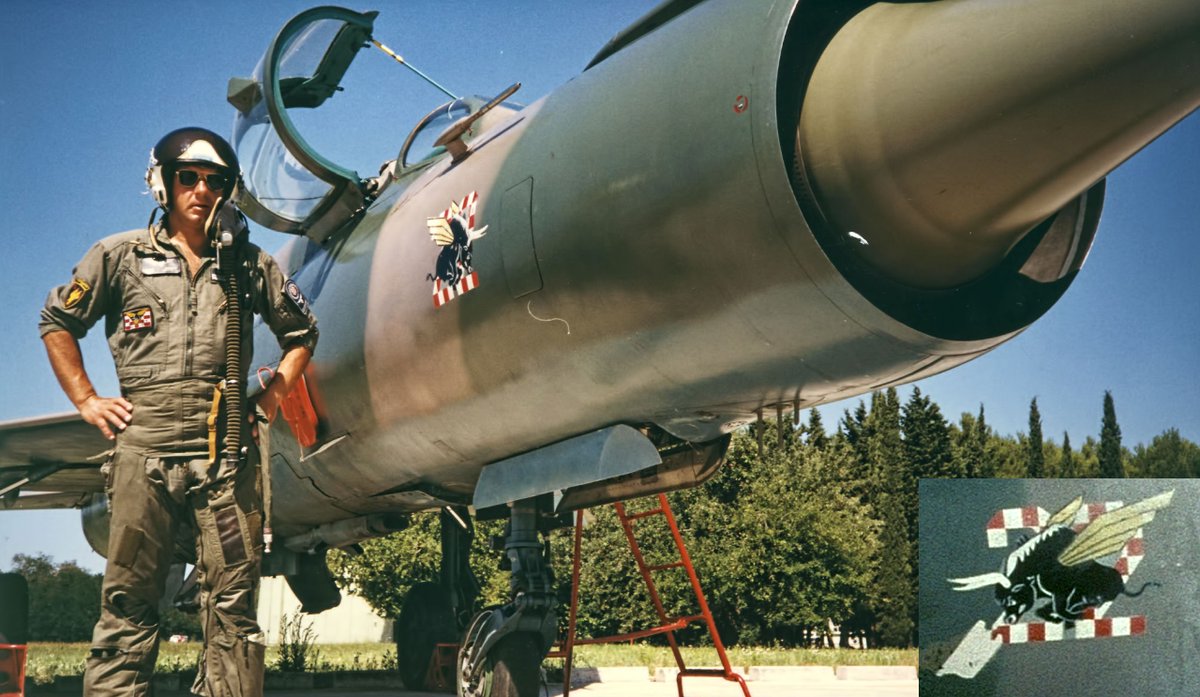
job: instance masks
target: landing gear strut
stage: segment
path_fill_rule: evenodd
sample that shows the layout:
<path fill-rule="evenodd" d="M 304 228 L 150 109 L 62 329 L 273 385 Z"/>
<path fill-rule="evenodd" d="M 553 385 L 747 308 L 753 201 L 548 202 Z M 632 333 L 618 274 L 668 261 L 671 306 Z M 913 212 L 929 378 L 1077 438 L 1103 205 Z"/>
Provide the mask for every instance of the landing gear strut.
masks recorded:
<path fill-rule="evenodd" d="M 544 531 L 543 498 L 521 500 L 511 504 L 509 521 L 504 542 L 506 561 L 511 570 L 509 603 L 486 609 L 475 616 L 464 637 L 457 661 L 458 697 L 537 697 L 540 680 L 540 663 L 553 643 L 557 630 L 556 604 L 549 558 L 549 545 L 541 542 L 540 533 Z"/>

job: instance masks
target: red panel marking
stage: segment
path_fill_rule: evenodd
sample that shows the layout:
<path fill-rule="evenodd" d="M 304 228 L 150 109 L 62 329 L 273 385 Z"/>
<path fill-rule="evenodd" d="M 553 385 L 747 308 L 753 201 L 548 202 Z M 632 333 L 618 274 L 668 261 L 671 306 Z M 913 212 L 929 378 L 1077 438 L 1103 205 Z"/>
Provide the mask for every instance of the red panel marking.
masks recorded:
<path fill-rule="evenodd" d="M 1031 623 L 1028 627 L 1028 641 L 1045 641 L 1045 623 Z"/>
<path fill-rule="evenodd" d="M 1144 635 L 1146 623 L 1145 616 L 1138 615 L 1130 617 L 1130 629 L 1131 635 Z"/>
<path fill-rule="evenodd" d="M 1089 503 L 1087 506 L 1089 520 L 1097 517 L 1106 511 L 1106 506 L 1102 503 Z"/>
<path fill-rule="evenodd" d="M 1128 567 L 1128 559 L 1123 556 L 1118 559 L 1114 565 L 1114 569 L 1123 577 L 1127 578 L 1130 574 Z"/>
<path fill-rule="evenodd" d="M 1139 536 L 1135 536 L 1128 541 L 1123 554 L 1129 556 L 1140 556 L 1144 555 L 1144 543 L 1143 538 Z"/>
<path fill-rule="evenodd" d="M 991 637 L 992 639 L 1001 638 L 1004 643 L 1008 643 L 1010 638 L 1010 628 L 1008 625 L 1004 625 L 992 630 Z"/>
<path fill-rule="evenodd" d="M 1089 620 L 1095 619 L 1095 607 L 1090 607 L 1085 609 L 1082 615 L 1082 619 Z"/>
<path fill-rule="evenodd" d="M 988 522 L 986 526 L 987 529 L 1004 529 L 1004 517 L 1002 511 L 998 511 Z"/>
<path fill-rule="evenodd" d="M 1036 507 L 1026 507 L 1022 509 L 1022 523 L 1027 527 L 1035 529 L 1039 529 L 1038 512 Z"/>
<path fill-rule="evenodd" d="M 1104 618 L 1095 620 L 1095 637 L 1112 637 L 1112 620 L 1109 618 Z"/>

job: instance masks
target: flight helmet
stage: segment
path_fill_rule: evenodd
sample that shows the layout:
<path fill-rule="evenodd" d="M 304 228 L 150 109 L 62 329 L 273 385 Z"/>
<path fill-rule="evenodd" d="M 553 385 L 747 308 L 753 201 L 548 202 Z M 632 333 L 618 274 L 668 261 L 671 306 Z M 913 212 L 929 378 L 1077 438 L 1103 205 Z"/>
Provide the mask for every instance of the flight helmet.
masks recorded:
<path fill-rule="evenodd" d="M 151 151 L 146 177 L 147 184 L 158 205 L 165 211 L 169 209 L 170 199 L 169 184 L 176 169 L 182 164 L 196 164 L 217 168 L 229 176 L 231 183 L 224 195 L 228 199 L 232 198 L 239 181 L 240 171 L 235 151 L 224 138 L 209 130 L 197 127 L 186 127 L 169 132 L 159 140 Z"/>

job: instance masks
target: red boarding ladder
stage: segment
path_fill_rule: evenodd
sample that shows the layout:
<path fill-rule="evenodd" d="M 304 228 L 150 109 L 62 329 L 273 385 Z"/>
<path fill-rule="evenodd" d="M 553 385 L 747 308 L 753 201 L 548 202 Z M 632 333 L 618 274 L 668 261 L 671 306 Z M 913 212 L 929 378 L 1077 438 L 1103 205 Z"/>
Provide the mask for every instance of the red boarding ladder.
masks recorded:
<path fill-rule="evenodd" d="M 592 639 L 576 640 L 575 635 L 578 604 L 583 511 L 577 512 L 574 536 L 572 590 L 567 636 L 562 648 L 551 652 L 547 658 L 564 658 L 563 697 L 569 697 L 573 650 L 576 645 L 624 642 L 665 633 L 679 670 L 676 679 L 679 697 L 684 697 L 683 677 L 715 677 L 739 683 L 744 697 L 751 697 L 744 678 L 732 669 L 675 518 L 665 495 L 658 494 L 659 507 L 642 512 L 628 513 L 623 503 L 614 503 L 616 512 L 656 610 L 660 622 L 659 626 L 627 634 Z M 701 614 L 675 618 L 668 617 L 653 578 L 652 573 L 680 568 L 686 569 Z M 648 565 L 635 535 L 634 523 L 656 515 L 664 516 L 680 556 L 677 561 L 659 565 Z M 674 633 L 693 622 L 705 621 L 722 666 L 720 669 L 687 668 Z"/>

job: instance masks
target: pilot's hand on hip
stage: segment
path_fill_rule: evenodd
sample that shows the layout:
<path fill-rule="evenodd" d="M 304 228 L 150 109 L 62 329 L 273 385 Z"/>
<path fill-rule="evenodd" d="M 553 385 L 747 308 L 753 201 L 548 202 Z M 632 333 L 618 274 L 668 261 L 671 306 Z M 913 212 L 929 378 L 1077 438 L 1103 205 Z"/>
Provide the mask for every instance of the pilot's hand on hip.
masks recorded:
<path fill-rule="evenodd" d="M 78 407 L 81 416 L 88 423 L 98 428 L 108 440 L 115 440 L 114 430 L 119 432 L 125 430 L 132 418 L 133 405 L 122 397 L 108 398 L 92 395 L 83 401 Z"/>

